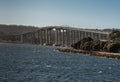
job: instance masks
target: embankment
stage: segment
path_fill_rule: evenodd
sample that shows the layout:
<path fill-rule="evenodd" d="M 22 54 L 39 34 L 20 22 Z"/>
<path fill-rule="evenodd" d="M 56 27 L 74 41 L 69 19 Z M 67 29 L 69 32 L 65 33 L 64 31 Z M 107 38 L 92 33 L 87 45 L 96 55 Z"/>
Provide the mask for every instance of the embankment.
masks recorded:
<path fill-rule="evenodd" d="M 77 49 L 75 49 L 70 47 L 68 48 L 57 48 L 58 51 L 64 52 L 68 52 L 77 53 L 81 53 L 88 54 L 92 56 L 97 56 L 109 58 L 113 58 L 120 59 L 120 53 L 114 53 L 101 51 L 88 51 Z"/>

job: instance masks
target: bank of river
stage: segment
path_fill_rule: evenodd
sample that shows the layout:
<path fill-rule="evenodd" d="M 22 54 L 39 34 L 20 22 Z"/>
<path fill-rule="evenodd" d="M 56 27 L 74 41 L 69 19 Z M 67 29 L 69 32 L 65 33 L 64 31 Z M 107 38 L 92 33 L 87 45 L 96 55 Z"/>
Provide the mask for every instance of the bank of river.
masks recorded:
<path fill-rule="evenodd" d="M 59 48 L 55 49 L 63 52 L 67 52 L 80 53 L 88 54 L 92 56 L 97 56 L 111 58 L 115 58 L 120 59 L 120 53 L 114 53 L 110 52 L 98 51 L 88 51 L 77 49 L 75 49 L 70 47 L 68 48 Z"/>

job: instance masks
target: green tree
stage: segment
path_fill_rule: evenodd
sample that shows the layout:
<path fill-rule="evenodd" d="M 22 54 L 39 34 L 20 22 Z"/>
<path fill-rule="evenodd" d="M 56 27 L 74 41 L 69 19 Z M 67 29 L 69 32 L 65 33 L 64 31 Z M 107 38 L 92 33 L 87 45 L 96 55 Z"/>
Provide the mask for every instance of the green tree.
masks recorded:
<path fill-rule="evenodd" d="M 110 39 L 120 38 L 120 31 L 118 30 L 113 30 L 110 34 Z"/>

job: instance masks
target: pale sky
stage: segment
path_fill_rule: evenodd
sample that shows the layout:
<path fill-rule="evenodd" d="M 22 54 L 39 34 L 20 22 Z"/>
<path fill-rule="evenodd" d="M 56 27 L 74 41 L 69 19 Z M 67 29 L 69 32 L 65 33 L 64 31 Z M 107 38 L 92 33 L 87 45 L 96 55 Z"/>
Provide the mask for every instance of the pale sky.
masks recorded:
<path fill-rule="evenodd" d="M 10 24 L 25 25 L 40 26 L 38 27 L 45 26 L 51 26 L 66 25 L 74 27 L 85 28 L 120 28 L 120 0 L 0 0 L 0 24 Z"/>

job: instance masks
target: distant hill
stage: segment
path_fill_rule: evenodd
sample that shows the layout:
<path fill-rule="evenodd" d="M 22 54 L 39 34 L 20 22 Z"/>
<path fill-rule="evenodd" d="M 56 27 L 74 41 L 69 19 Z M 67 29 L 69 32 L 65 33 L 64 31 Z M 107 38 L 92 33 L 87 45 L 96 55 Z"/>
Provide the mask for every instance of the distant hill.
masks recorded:
<path fill-rule="evenodd" d="M 0 25 L 0 36 L 9 35 L 16 35 L 25 33 L 35 31 L 39 29 L 38 27 L 30 26 L 16 25 Z"/>

